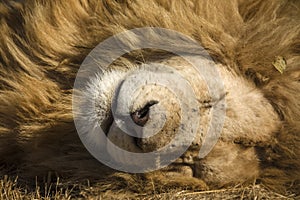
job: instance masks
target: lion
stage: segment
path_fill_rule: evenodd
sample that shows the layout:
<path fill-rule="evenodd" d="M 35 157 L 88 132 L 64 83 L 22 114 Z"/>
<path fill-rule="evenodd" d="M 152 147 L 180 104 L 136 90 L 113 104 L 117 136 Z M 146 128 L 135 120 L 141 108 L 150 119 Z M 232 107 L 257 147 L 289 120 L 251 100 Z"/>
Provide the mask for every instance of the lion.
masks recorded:
<path fill-rule="evenodd" d="M 204 1 L 200 0 L 176 1 L 155 0 L 151 1 L 131 0 L 114 1 L 78 0 L 74 1 L 60 0 L 47 1 L 39 0 L 26 0 L 22 1 L 5 1 L 0 3 L 0 45 L 0 138 L 1 174 L 17 175 L 25 180 L 53 171 L 60 177 L 70 180 L 89 178 L 106 184 L 108 176 L 121 173 L 98 162 L 85 148 L 77 134 L 72 107 L 72 96 L 76 77 L 81 65 L 92 50 L 100 43 L 111 37 L 128 30 L 146 27 L 157 27 L 175 31 L 185 35 L 202 45 L 214 62 L 224 85 L 224 92 L 211 93 L 205 81 L 199 77 L 191 64 L 180 56 L 168 51 L 156 49 L 142 49 L 129 52 L 114 60 L 107 70 L 90 79 L 88 92 L 84 93 L 89 101 L 95 101 L 98 113 L 93 116 L 84 116 L 100 123 L 106 135 L 105 139 L 127 151 L 138 153 L 146 153 L 161 149 L 173 139 L 180 128 L 186 124 L 181 122 L 182 108 L 174 94 L 159 85 L 147 85 L 140 90 L 135 91 L 133 105 L 128 109 L 133 122 L 139 127 L 145 127 L 149 124 L 157 123 L 164 118 L 165 123 L 157 134 L 150 137 L 140 138 L 128 135 L 114 122 L 111 105 L 122 107 L 123 98 L 118 98 L 118 90 L 124 83 L 124 77 L 137 70 L 150 74 L 154 68 L 160 71 L 165 64 L 180 74 L 195 92 L 195 98 L 197 102 L 197 116 L 201 116 L 198 122 L 200 126 L 195 130 L 195 138 L 185 152 L 171 164 L 159 170 L 142 174 L 127 175 L 135 179 L 137 183 L 153 180 L 160 185 L 198 189 L 217 188 L 246 183 L 260 182 L 268 187 L 284 193 L 288 190 L 299 191 L 300 170 L 300 102 L 300 5 L 298 1 L 278 0 L 256 0 Z M 211 118 L 213 106 L 222 100 L 226 101 L 224 124 L 217 142 L 205 157 L 199 158 L 198 154 L 203 143 L 210 121 L 218 118 Z M 111 154 L 112 158 L 124 164 L 129 161 L 121 155 L 114 154 L 110 146 L 104 146 Z M 120 179 L 113 179 L 112 183 L 120 185 Z M 92 135 L 88 135 L 91 140 L 99 140 Z M 196 55 L 192 54 L 187 55 L 192 59 Z M 158 113 L 164 108 L 164 115 Z M 126 94 L 125 99 L 134 94 Z M 84 108 L 78 112 L 86 113 Z M 166 70 L 167 77 L 171 74 Z M 88 102 L 82 101 L 82 106 Z"/>

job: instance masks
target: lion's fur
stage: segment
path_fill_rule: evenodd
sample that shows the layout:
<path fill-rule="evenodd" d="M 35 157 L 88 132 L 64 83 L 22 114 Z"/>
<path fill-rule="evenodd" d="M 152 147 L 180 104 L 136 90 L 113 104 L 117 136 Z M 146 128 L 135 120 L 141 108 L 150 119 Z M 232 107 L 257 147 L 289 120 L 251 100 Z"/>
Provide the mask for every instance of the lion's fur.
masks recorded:
<path fill-rule="evenodd" d="M 197 40 L 206 48 L 215 61 L 224 65 L 234 74 L 252 81 L 271 103 L 281 119 L 281 127 L 276 134 L 276 138 L 268 144 L 258 145 L 257 150 L 261 159 L 261 180 L 270 187 L 279 188 L 287 188 L 291 185 L 299 191 L 300 171 L 300 16 L 300 2 L 296 0 L 239 0 L 221 1 L 217 0 L 207 1 L 198 0 L 178 1 L 157 0 L 153 1 L 125 0 L 116 1 L 76 0 L 72 1 L 64 0 L 45 1 L 41 0 L 24 0 L 24 3 L 4 0 L 0 5 L 0 152 L 0 164 L 4 166 L 1 174 L 8 173 L 14 174 L 19 171 L 28 177 L 42 174 L 48 170 L 60 171 L 63 176 L 84 177 L 97 177 L 100 168 L 105 176 L 114 172 L 102 166 L 88 154 L 80 142 L 73 124 L 71 105 L 72 86 L 78 69 L 85 56 L 100 42 L 112 35 L 128 29 L 147 26 L 160 27 L 176 30 Z M 282 75 L 272 64 L 276 56 L 283 56 L 287 62 L 287 68 Z"/>

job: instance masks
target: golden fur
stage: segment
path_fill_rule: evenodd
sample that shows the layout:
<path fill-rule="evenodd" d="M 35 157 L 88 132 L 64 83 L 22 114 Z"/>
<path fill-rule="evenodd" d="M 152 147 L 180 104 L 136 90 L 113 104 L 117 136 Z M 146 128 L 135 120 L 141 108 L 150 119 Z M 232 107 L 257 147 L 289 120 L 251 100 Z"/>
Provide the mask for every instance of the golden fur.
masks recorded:
<path fill-rule="evenodd" d="M 84 0 L 54 0 L 50 1 L 38 0 L 24 0 L 24 4 L 6 0 L 0 4 L 0 156 L 0 176 L 8 173 L 12 175 L 18 174 L 25 178 L 41 175 L 48 171 L 56 171 L 62 177 L 77 179 L 89 177 L 100 178 L 115 173 L 97 162 L 89 155 L 79 140 L 74 127 L 71 107 L 72 87 L 78 68 L 85 57 L 98 43 L 111 36 L 124 30 L 147 26 L 168 28 L 181 32 L 199 41 L 216 61 L 226 67 L 229 72 L 250 82 L 274 108 L 279 119 L 277 130 L 271 140 L 260 142 L 242 140 L 234 142 L 239 145 L 231 148 L 252 148 L 259 157 L 259 174 L 257 178 L 270 187 L 284 190 L 291 187 L 299 192 L 300 170 L 300 19 L 300 3 L 296 0 L 235 0 L 225 1 L 213 0 L 209 1 L 195 0 L 179 1 L 157 0 L 152 1 L 132 0 L 108 1 Z M 196 188 L 203 181 L 193 178 L 164 179 L 157 173 L 145 175 L 151 179 L 157 178 L 162 185 L 170 184 L 176 187 L 190 185 Z M 272 64 L 276 56 L 283 56 L 287 62 L 287 69 L 281 74 Z M 130 59 L 142 60 L 134 52 Z M 215 155 L 223 153 L 216 150 Z M 134 176 L 138 180 L 142 179 Z"/>

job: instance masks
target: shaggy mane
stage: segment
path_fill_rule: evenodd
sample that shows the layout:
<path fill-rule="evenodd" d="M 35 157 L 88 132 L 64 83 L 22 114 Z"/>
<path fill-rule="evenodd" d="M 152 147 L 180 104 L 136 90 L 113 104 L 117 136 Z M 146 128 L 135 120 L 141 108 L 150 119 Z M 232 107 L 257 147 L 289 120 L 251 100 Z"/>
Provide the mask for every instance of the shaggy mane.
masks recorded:
<path fill-rule="evenodd" d="M 291 186 L 299 192 L 300 184 L 300 33 L 300 0 L 233 0 L 223 1 L 187 0 L 183 1 L 155 0 L 151 1 L 133 0 L 108 0 L 104 1 L 90 0 L 50 0 L 25 0 L 23 1 L 1 1 L 0 6 L 0 157 L 0 175 L 8 174 L 17 175 L 24 179 L 38 175 L 43 175 L 46 170 L 57 171 L 59 175 L 71 179 L 78 179 L 88 177 L 95 179 L 99 178 L 99 163 L 89 155 L 79 140 L 74 127 L 71 107 L 72 89 L 77 71 L 84 58 L 98 43 L 115 34 L 130 29 L 140 27 L 161 27 L 178 31 L 193 38 L 205 47 L 216 62 L 221 63 L 234 73 L 254 82 L 272 104 L 282 121 L 282 126 L 275 139 L 257 150 L 261 158 L 262 173 L 260 180 L 271 188 L 279 189 L 283 191 Z M 271 64 L 278 55 L 287 61 L 287 66 L 282 74 Z M 104 177 L 114 172 L 103 166 L 101 169 Z M 134 59 L 139 59 L 134 53 L 130 56 Z"/>

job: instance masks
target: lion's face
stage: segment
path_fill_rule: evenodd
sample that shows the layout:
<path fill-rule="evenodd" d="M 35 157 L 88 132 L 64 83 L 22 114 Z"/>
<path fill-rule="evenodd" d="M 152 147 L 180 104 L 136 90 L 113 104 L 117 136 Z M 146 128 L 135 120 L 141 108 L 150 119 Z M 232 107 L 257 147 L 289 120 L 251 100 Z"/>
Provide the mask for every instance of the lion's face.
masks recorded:
<path fill-rule="evenodd" d="M 278 117 L 270 104 L 253 84 L 229 71 L 225 66 L 218 64 L 217 65 L 225 90 L 216 92 L 209 91 L 207 82 L 191 64 L 179 56 L 168 56 L 158 60 L 151 60 L 143 64 L 127 63 L 125 68 L 113 64 L 108 71 L 91 80 L 87 96 L 94 94 L 93 100 L 96 106 L 97 113 L 94 120 L 100 123 L 107 136 L 98 145 L 107 150 L 112 158 L 122 165 L 142 166 L 141 160 L 133 158 L 116 150 L 116 146 L 124 151 L 136 153 L 166 152 L 173 153 L 183 149 L 179 157 L 173 160 L 171 165 L 163 169 L 166 175 L 175 174 L 200 178 L 210 183 L 223 185 L 229 183 L 248 180 L 258 176 L 259 158 L 251 144 L 266 143 L 272 138 L 278 127 Z M 220 105 L 223 99 L 226 103 L 222 107 L 225 114 L 225 120 L 216 145 L 212 142 L 211 150 L 206 157 L 201 157 L 199 153 L 208 134 L 209 129 L 215 130 L 211 125 L 212 120 L 218 121 L 220 116 L 213 115 L 213 109 Z M 163 79 L 174 76 L 174 69 L 185 81 L 181 83 L 180 78 L 168 80 L 167 84 L 153 82 L 153 77 L 157 76 Z M 158 169 L 162 167 L 164 161 L 159 157 L 154 167 Z M 192 94 L 185 90 L 186 86 L 191 88 Z M 184 88 L 180 91 L 175 91 L 171 85 L 175 88 Z M 180 132 L 184 137 L 176 137 Z M 105 99 L 104 103 L 98 99 Z"/>

